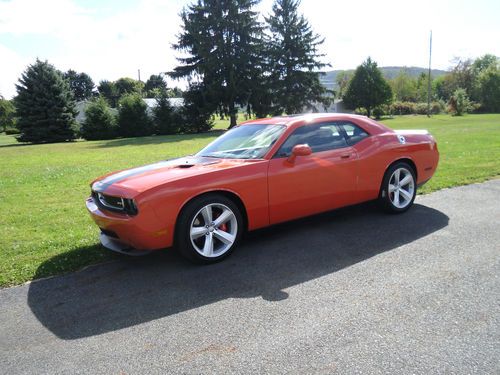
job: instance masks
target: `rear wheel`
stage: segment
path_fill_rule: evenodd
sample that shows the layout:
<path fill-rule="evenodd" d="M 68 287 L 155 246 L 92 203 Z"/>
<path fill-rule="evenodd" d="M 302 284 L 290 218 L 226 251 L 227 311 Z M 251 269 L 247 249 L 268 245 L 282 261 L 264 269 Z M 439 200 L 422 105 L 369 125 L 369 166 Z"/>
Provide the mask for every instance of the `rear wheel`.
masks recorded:
<path fill-rule="evenodd" d="M 194 262 L 201 263 L 214 263 L 226 257 L 233 251 L 240 239 L 243 227 L 243 223 L 242 216 L 239 209 L 235 203 L 231 200 L 222 195 L 216 194 L 210 194 L 195 199 L 184 208 L 179 218 L 177 229 L 177 246 L 182 255 Z"/>
<path fill-rule="evenodd" d="M 398 162 L 391 166 L 385 173 L 379 198 L 384 209 L 391 213 L 401 213 L 407 211 L 413 204 L 416 194 L 416 179 L 414 170 L 408 163 L 402 162 Z"/>

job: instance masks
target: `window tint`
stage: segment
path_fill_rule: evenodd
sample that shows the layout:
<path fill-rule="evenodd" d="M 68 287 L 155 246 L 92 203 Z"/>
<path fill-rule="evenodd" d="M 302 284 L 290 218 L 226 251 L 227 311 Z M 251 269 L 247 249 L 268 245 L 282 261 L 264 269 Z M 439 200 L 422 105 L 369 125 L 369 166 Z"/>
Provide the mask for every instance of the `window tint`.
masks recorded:
<path fill-rule="evenodd" d="M 335 124 L 318 124 L 314 125 L 309 125 L 303 126 L 297 129 L 292 133 L 281 147 L 276 156 L 277 157 L 290 156 L 293 146 L 300 144 L 308 144 L 311 148 L 313 152 L 318 152 L 340 148 L 347 146 L 345 139 L 339 132 Z"/>
<path fill-rule="evenodd" d="M 344 122 L 346 123 L 338 123 L 341 129 L 345 131 L 347 142 L 349 145 L 353 145 L 357 143 L 365 138 L 369 136 L 369 134 L 359 127 L 358 126 L 348 122 Z"/>

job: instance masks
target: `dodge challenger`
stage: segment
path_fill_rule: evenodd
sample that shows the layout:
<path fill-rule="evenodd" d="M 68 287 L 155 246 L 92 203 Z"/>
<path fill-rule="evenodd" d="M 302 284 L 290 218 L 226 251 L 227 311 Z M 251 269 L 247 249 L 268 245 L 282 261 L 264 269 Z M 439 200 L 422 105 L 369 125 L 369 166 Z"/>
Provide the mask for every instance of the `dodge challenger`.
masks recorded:
<path fill-rule="evenodd" d="M 248 121 L 224 133 L 196 154 L 113 173 L 100 177 L 91 183 L 91 195 L 86 202 L 87 209 L 100 230 L 100 241 L 106 248 L 130 255 L 143 255 L 153 250 L 175 247 L 186 257 L 198 263 L 211 263 L 227 257 L 236 247 L 244 232 L 366 201 L 378 199 L 384 209 L 390 213 L 403 213 L 411 207 L 415 199 L 417 188 L 428 181 L 436 171 L 439 155 L 435 139 L 425 130 L 400 131 L 391 129 L 367 117 L 344 114 L 309 114 L 270 118 Z"/>

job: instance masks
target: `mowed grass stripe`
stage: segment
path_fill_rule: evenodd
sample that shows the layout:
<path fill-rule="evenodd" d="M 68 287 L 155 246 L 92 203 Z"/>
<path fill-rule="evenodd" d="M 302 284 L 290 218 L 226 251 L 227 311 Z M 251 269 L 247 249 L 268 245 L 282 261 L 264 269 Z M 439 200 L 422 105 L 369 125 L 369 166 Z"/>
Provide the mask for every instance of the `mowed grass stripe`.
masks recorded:
<path fill-rule="evenodd" d="M 219 135 L 220 131 L 197 135 L 161 136 L 88 142 L 82 141 L 67 143 L 39 145 L 18 145 L 12 136 L 0 136 L 0 258 L 0 286 L 14 285 L 33 279 L 76 270 L 90 264 L 116 258 L 98 244 L 98 230 L 89 217 L 83 204 L 89 193 L 89 182 L 96 177 L 108 172 L 194 153 Z M 423 187 L 421 192 L 431 192 L 442 188 L 482 181 L 500 175 L 500 115 L 470 115 L 462 117 L 439 115 L 429 119 L 424 116 L 405 116 L 381 121 L 389 127 L 403 129 L 428 129 L 437 139 L 441 156 L 439 168 L 433 180 Z M 218 122 L 217 129 L 225 127 L 224 123 Z"/>

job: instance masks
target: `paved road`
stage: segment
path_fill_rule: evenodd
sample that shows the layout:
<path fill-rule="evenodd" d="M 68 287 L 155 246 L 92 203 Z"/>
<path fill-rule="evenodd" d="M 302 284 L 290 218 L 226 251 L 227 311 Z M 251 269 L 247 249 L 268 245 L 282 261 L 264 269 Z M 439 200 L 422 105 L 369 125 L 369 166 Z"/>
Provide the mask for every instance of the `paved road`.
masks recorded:
<path fill-rule="evenodd" d="M 252 234 L 232 257 L 220 264 L 204 267 L 190 265 L 171 252 L 137 260 L 124 260 L 88 268 L 79 272 L 0 291 L 0 373 L 104 373 L 108 374 L 159 373 L 461 373 L 500 373 L 500 179 L 486 183 L 446 190 L 417 198 L 416 206 L 405 215 L 389 216 L 381 213 L 371 205 L 363 205 L 287 224 Z"/>

